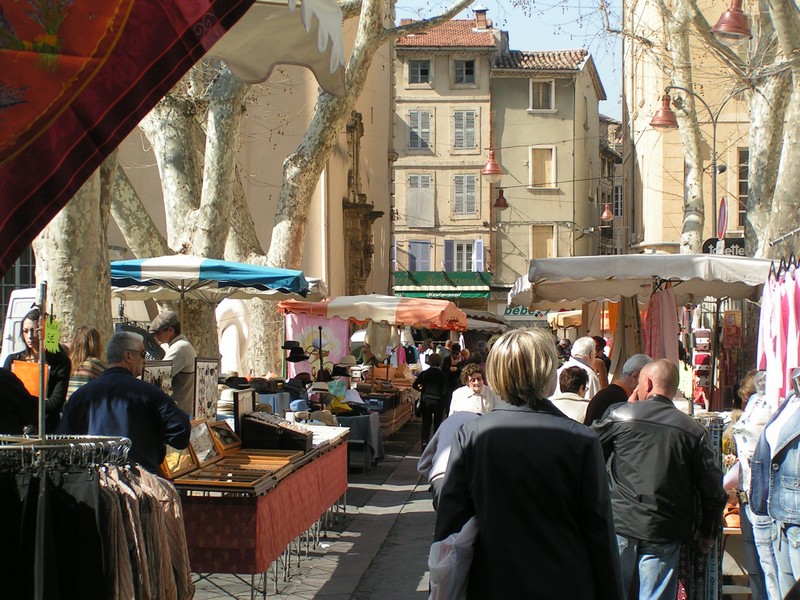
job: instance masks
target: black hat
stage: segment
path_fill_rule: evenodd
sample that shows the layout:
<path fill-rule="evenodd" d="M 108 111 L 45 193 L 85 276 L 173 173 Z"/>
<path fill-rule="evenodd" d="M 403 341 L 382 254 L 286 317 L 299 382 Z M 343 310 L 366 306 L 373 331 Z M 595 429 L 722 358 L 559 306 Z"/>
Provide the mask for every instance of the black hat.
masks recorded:
<path fill-rule="evenodd" d="M 290 350 L 294 348 L 299 348 L 300 346 L 300 342 L 291 340 L 286 340 L 281 347 L 284 350 Z"/>
<path fill-rule="evenodd" d="M 349 377 L 350 375 L 348 368 L 337 364 L 333 368 L 331 375 L 334 377 Z"/>
<path fill-rule="evenodd" d="M 286 360 L 289 362 L 299 362 L 308 361 L 309 357 L 299 345 L 296 347 L 291 347 L 289 355 Z"/>

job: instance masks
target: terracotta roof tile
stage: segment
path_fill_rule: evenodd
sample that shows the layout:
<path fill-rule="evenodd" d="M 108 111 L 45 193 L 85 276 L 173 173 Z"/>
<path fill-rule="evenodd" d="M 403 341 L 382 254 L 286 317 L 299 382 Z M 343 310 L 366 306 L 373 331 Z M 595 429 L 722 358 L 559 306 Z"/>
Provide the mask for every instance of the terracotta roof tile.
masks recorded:
<path fill-rule="evenodd" d="M 467 47 L 471 48 L 480 47 L 495 48 L 496 44 L 493 29 L 487 29 L 479 31 L 475 31 L 475 20 L 451 20 L 426 31 L 402 37 L 397 40 L 397 48 L 432 47 Z"/>
<path fill-rule="evenodd" d="M 492 66 L 496 69 L 515 69 L 537 71 L 575 71 L 580 69 L 588 56 L 588 51 L 584 49 L 576 49 L 574 50 L 534 51 L 524 51 L 512 50 L 504 54 L 497 55 Z"/>

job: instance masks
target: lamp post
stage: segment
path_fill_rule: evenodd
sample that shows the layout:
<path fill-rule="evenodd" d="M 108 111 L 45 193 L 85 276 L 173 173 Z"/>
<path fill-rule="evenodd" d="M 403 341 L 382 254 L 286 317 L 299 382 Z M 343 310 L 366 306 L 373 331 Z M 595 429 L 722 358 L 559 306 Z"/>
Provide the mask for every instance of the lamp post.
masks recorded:
<path fill-rule="evenodd" d="M 725 170 L 718 169 L 717 162 L 718 158 L 716 149 L 717 135 L 717 123 L 722 110 L 727 102 L 742 92 L 746 88 L 739 88 L 730 93 L 720 105 L 715 112 L 699 94 L 681 86 L 670 85 L 665 88 L 662 98 L 662 106 L 655 114 L 650 123 L 651 127 L 663 133 L 678 129 L 678 123 L 675 114 L 670 107 L 671 99 L 669 92 L 673 90 L 683 91 L 699 101 L 708 111 L 712 128 L 712 149 L 711 158 L 712 178 L 711 182 L 712 208 L 712 237 L 717 235 L 717 174 Z"/>

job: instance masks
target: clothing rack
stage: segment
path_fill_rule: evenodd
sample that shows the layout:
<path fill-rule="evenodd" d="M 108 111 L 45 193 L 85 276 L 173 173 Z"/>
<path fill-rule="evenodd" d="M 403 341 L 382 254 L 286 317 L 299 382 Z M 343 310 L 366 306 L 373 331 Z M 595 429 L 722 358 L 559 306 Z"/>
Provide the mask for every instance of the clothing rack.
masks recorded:
<path fill-rule="evenodd" d="M 14 436 L 0 435 L 0 455 L 5 460 L 16 453 L 20 460 L 20 465 L 35 466 L 61 465 L 78 466 L 98 466 L 102 464 L 127 465 L 128 454 L 131 447 L 131 440 L 125 437 L 49 435 L 42 438 L 29 438 Z"/>
<path fill-rule="evenodd" d="M 774 260 L 770 266 L 769 277 L 777 278 L 787 272 L 793 272 L 798 266 L 798 260 L 793 251 L 792 251 L 788 259 L 781 257 L 776 268 Z"/>
<path fill-rule="evenodd" d="M 787 233 L 780 236 L 776 239 L 769 242 L 769 246 L 772 247 L 777 244 L 799 233 L 800 233 L 800 227 L 799 227 Z"/>

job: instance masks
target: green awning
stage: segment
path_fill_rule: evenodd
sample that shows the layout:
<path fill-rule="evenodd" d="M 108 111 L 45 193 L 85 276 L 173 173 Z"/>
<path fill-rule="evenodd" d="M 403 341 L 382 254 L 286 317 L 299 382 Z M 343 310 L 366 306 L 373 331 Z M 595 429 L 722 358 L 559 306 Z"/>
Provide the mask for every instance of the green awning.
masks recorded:
<path fill-rule="evenodd" d="M 394 276 L 394 284 L 393 288 L 395 295 L 410 297 L 447 299 L 452 298 L 488 298 L 489 294 L 492 274 L 487 272 L 403 271 L 395 271 Z"/>

